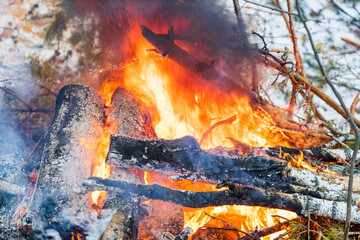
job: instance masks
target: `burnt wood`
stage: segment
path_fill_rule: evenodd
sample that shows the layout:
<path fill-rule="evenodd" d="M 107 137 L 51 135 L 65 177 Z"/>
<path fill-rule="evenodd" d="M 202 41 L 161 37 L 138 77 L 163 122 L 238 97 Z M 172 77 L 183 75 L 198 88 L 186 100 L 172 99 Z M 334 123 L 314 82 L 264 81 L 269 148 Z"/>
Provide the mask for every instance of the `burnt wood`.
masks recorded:
<path fill-rule="evenodd" d="M 146 185 L 130 183 L 92 177 L 87 180 L 84 184 L 88 187 L 92 187 L 97 190 L 111 190 L 105 187 L 111 187 L 118 188 L 124 191 L 124 194 L 134 194 L 144 197 L 148 199 L 165 201 L 177 204 L 185 207 L 196 208 L 200 208 L 212 206 L 234 205 L 259 206 L 290 210 L 300 214 L 302 209 L 301 203 L 294 198 L 288 195 L 274 192 L 257 190 L 258 189 L 248 187 L 240 188 L 235 187 L 230 190 L 216 191 L 207 191 L 201 192 L 177 190 L 168 188 L 157 184 Z"/>
<path fill-rule="evenodd" d="M 195 180 L 199 179 L 214 184 L 223 181 L 223 186 L 241 185 L 253 189 L 257 189 L 261 192 L 269 192 L 277 194 L 285 194 L 295 201 L 300 202 L 302 207 L 296 211 L 306 215 L 307 204 L 306 202 L 308 195 L 311 200 L 309 204 L 312 214 L 332 217 L 338 220 L 344 220 L 345 213 L 348 177 L 344 176 L 312 171 L 290 167 L 286 161 L 266 156 L 231 156 L 223 154 L 216 154 L 202 150 L 196 140 L 191 137 L 185 137 L 173 140 L 156 139 L 150 140 L 112 135 L 107 161 L 116 168 L 123 169 L 127 168 L 153 172 L 159 172 L 174 179 L 186 176 Z M 354 187 L 354 201 L 360 201 L 360 183 L 358 188 Z M 360 221 L 360 214 L 355 210 L 359 208 L 354 204 L 354 222 Z M 354 182 L 360 182 L 360 178 L 356 174 Z"/>
<path fill-rule="evenodd" d="M 80 140 L 97 139 L 101 134 L 92 127 L 95 123 L 102 127 L 105 118 L 104 105 L 100 97 L 95 90 L 87 86 L 74 84 L 63 87 L 57 96 L 56 103 L 55 116 L 48 133 L 44 141 L 43 151 L 41 157 L 41 163 L 35 188 L 31 199 L 24 204 L 27 208 L 22 217 L 22 225 L 26 226 L 30 225 L 35 232 L 42 232 L 46 230 L 57 231 L 62 239 L 71 239 L 70 233 L 75 230 L 82 232 L 89 222 L 93 221 L 94 216 L 90 202 L 90 194 L 79 194 L 82 184 L 86 177 L 91 177 L 92 167 L 91 157 L 87 155 L 86 149 L 80 144 Z"/>

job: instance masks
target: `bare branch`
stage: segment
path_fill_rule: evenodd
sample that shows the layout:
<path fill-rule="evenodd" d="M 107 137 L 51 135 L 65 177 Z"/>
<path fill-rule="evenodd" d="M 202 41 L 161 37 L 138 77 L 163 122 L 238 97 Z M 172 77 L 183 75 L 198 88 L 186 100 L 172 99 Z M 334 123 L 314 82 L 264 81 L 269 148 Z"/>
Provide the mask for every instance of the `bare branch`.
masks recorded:
<path fill-rule="evenodd" d="M 290 14 L 291 15 L 298 16 L 298 14 L 296 13 L 294 13 L 282 10 L 268 6 L 264 5 L 254 2 L 247 0 L 243 0 L 247 3 L 248 3 L 258 6 L 269 9 L 275 11 L 282 13 Z"/>
<path fill-rule="evenodd" d="M 353 183 L 354 173 L 356 161 L 356 156 L 359 148 L 360 142 L 360 136 L 358 128 L 345 104 L 336 88 L 328 78 L 326 74 L 323 66 L 320 59 L 313 40 L 312 35 L 307 25 L 306 21 L 303 17 L 301 13 L 298 0 L 296 0 L 296 7 L 298 12 L 298 16 L 304 27 L 307 33 L 313 51 L 317 62 L 321 72 L 326 81 L 331 88 L 334 93 L 339 101 L 349 121 L 355 132 L 356 139 L 353 153 L 351 163 L 349 181 L 348 188 L 347 211 L 345 224 L 344 231 L 344 239 L 347 240 L 350 227 L 351 216 L 352 198 Z"/>

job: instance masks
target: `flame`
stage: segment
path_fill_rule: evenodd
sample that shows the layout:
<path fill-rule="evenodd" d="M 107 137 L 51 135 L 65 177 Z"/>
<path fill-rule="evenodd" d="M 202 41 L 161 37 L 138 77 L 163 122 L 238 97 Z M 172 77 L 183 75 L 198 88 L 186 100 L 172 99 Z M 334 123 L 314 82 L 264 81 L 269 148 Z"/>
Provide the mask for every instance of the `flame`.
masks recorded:
<path fill-rule="evenodd" d="M 71 232 L 71 240 L 81 240 L 83 236 L 82 234 L 78 233 L 76 233 L 76 237 L 74 232 Z"/>
<path fill-rule="evenodd" d="M 224 93 L 215 86 L 188 71 L 167 58 L 158 57 L 152 52 L 146 51 L 154 47 L 142 36 L 140 27 L 134 26 L 128 36 L 129 41 L 135 41 L 124 46 L 134 45 L 135 58 L 138 61 L 133 61 L 123 68 L 123 74 L 113 73 L 111 78 L 104 82 L 101 92 L 113 92 L 117 87 L 121 86 L 132 92 L 143 103 L 143 108 L 148 110 L 151 114 L 155 131 L 160 138 L 172 139 L 190 135 L 200 140 L 206 132 L 206 138 L 202 140 L 201 148 L 208 149 L 218 146 L 231 147 L 235 145 L 228 139 L 234 139 L 251 146 L 289 146 L 288 138 L 284 132 L 276 126 L 274 119 L 264 109 L 253 110 L 248 96 L 240 95 L 235 92 L 229 93 Z M 219 121 L 229 118 L 234 120 L 214 127 L 210 133 L 206 131 Z M 114 76 L 118 76 L 118 81 L 114 81 Z"/>
<path fill-rule="evenodd" d="M 204 150 L 219 146 L 228 147 L 234 147 L 232 139 L 249 146 L 266 146 L 270 147 L 279 146 L 291 147 L 286 130 L 277 127 L 276 119 L 265 110 L 260 107 L 255 109 L 251 104 L 249 97 L 236 91 L 225 93 L 212 84 L 181 67 L 166 57 L 157 57 L 154 53 L 146 50 L 154 48 L 141 34 L 140 24 L 131 26 L 124 41 L 121 45 L 123 56 L 131 52 L 127 59 L 134 59 L 128 64 L 123 64 L 120 71 L 108 71 L 107 79 L 103 83 L 100 91 L 106 105 L 110 105 L 112 93 L 119 87 L 123 87 L 134 94 L 140 102 L 142 109 L 148 111 L 151 115 L 153 126 L 158 137 L 168 139 L 173 139 L 189 135 L 201 140 L 201 146 Z M 233 205 L 234 206 L 210 207 L 199 209 L 184 208 L 185 220 L 185 227 L 190 226 L 194 231 L 204 226 L 211 225 L 215 220 L 204 214 L 205 212 L 213 216 L 228 220 L 238 228 L 248 232 L 257 228 L 269 227 L 277 223 L 271 215 L 276 214 L 291 219 L 296 217 L 295 213 L 283 210 Z M 173 181 L 160 174 L 150 173 L 145 172 L 144 183 L 149 184 L 156 182 L 170 188 L 195 191 L 219 191 L 213 184 L 201 183 L 192 184 L 189 180 Z M 106 164 L 102 163 L 107 153 L 101 152 L 98 157 L 100 169 L 106 169 Z M 104 147 L 109 136 L 110 131 L 104 131 Z M 177 29 L 185 26 L 191 22 L 185 20 Z M 167 28 L 156 28 L 156 32 L 166 32 Z M 97 175 L 107 177 L 109 173 Z M 304 162 L 299 160 L 297 164 L 303 165 Z M 191 48 L 180 46 L 188 51 Z M 105 71 L 100 69 L 99 74 Z"/>
<path fill-rule="evenodd" d="M 201 140 L 201 148 L 206 149 L 214 148 L 218 146 L 229 147 L 235 147 L 230 139 L 234 139 L 246 145 L 253 146 L 276 146 L 280 145 L 290 147 L 289 139 L 283 130 L 278 128 L 273 117 L 261 108 L 254 110 L 248 96 L 237 94 L 236 91 L 229 93 L 224 93 L 211 84 L 179 66 L 168 58 L 158 57 L 148 50 L 153 48 L 141 34 L 140 26 L 132 26 L 127 36 L 128 42 L 122 44 L 124 53 L 128 52 L 130 45 L 133 54 L 131 64 L 124 64 L 121 72 L 110 72 L 109 76 L 102 86 L 100 91 L 106 105 L 110 105 L 112 93 L 119 87 L 123 87 L 134 94 L 142 105 L 143 110 L 150 111 L 155 131 L 158 137 L 168 139 L 173 139 L 189 135 Z M 215 221 L 204 213 L 227 219 L 238 228 L 248 232 L 257 228 L 269 227 L 277 223 L 270 215 L 277 214 L 291 219 L 296 217 L 295 213 L 283 210 L 233 205 L 234 206 L 210 207 L 199 209 L 184 208 L 185 220 L 185 227 L 190 226 L 194 231 Z M 173 181 L 160 174 L 144 172 L 144 180 L 146 184 L 156 183 L 175 189 L 198 191 L 218 191 L 214 184 L 202 183 L 198 182 L 194 184 L 187 180 Z M 107 155 L 101 150 L 99 156 L 99 166 L 104 169 L 103 159 Z M 104 147 L 109 136 L 110 131 L 104 131 Z M 157 32 L 166 32 L 167 29 L 161 29 Z M 102 178 L 109 175 L 99 174 Z"/>
<path fill-rule="evenodd" d="M 225 206 L 198 208 L 198 209 L 183 207 L 184 215 L 184 228 L 188 227 L 192 228 L 194 234 L 200 228 L 207 226 L 218 226 L 220 220 L 214 220 L 214 217 L 224 220 L 230 223 L 235 227 L 243 231 L 248 232 L 255 230 L 272 226 L 278 223 L 275 218 L 271 217 L 273 215 L 281 216 L 288 219 L 292 219 L 297 217 L 296 213 L 284 210 L 259 207 L 232 205 L 225 205 Z M 174 181 L 161 174 L 150 172 L 144 172 L 144 180 L 145 184 L 151 184 L 155 182 L 168 188 L 191 191 L 220 191 L 226 189 L 226 188 L 217 189 L 215 185 L 206 183 L 198 182 L 192 183 L 188 180 Z M 262 239 L 275 239 L 281 232 L 264 238 Z"/>
<path fill-rule="evenodd" d="M 105 178 L 109 178 L 111 171 L 111 166 L 106 163 L 106 158 L 108 150 L 110 143 L 110 135 L 115 133 L 118 125 L 118 121 L 113 121 L 109 115 L 104 125 L 105 126 L 100 126 L 95 120 L 93 123 L 92 132 L 99 132 L 102 134 L 96 139 L 80 139 L 80 143 L 89 153 L 92 157 L 92 176 L 95 177 Z M 95 191 L 91 193 L 91 203 L 94 209 L 101 209 L 102 200 L 106 198 L 106 191 Z"/>

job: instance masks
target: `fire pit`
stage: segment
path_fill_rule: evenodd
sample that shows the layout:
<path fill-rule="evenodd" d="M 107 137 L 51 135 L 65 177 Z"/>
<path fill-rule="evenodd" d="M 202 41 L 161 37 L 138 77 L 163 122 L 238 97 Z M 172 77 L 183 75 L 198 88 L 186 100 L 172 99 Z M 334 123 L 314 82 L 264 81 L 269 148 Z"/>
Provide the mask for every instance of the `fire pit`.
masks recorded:
<path fill-rule="evenodd" d="M 348 193 L 348 165 L 324 143 L 330 141 L 323 127 L 304 126 L 292 120 L 284 110 L 265 101 L 257 91 L 260 69 L 254 48 L 249 43 L 242 23 L 236 24 L 219 12 L 212 18 L 213 8 L 203 9 L 187 4 L 154 1 L 161 5 L 159 15 L 150 16 L 145 10 L 128 3 L 120 4 L 116 12 L 95 7 L 95 3 L 84 6 L 78 2 L 77 7 L 91 11 L 99 18 L 102 43 L 108 44 L 103 53 L 111 55 L 117 64 L 107 67 L 93 68 L 90 73 L 95 76 L 106 75 L 98 90 L 81 84 L 70 84 L 63 87 L 57 94 L 54 119 L 43 140 L 38 169 L 33 177 L 36 182 L 33 187 L 22 187 L 26 182 L 19 167 L 21 158 L 13 154 L 2 155 L 0 163 L 11 164 L 4 173 L 0 172 L 0 191 L 11 199 L 0 210 L 4 215 L 0 229 L 0 238 L 9 239 L 173 239 L 177 240 L 196 239 L 272 239 L 284 232 L 295 217 L 300 224 L 313 215 L 344 222 L 346 218 L 346 197 Z M 360 224 L 359 202 L 360 184 L 354 187 L 352 223 Z M 215 38 L 223 34 L 231 40 L 227 41 Z M 113 29 L 120 31 L 120 35 L 113 35 Z M 237 49 L 236 56 L 228 49 Z M 174 4 L 180 8 L 177 12 L 173 10 Z M 357 174 L 354 181 L 359 183 L 360 179 Z M 193 16 L 199 17 L 196 22 Z"/>

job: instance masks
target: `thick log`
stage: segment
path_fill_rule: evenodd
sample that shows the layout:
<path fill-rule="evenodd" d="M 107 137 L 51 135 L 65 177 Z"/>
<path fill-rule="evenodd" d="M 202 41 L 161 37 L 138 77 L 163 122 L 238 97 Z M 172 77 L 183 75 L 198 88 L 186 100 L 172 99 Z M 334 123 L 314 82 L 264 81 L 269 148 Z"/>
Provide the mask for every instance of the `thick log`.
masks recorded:
<path fill-rule="evenodd" d="M 109 189 L 105 187 L 111 187 L 118 188 L 124 191 L 124 194 L 133 194 L 141 196 L 148 199 L 165 201 L 177 204 L 185 207 L 196 208 L 202 208 L 210 206 L 236 205 L 259 206 L 289 210 L 300 213 L 302 209 L 301 203 L 296 200 L 296 197 L 293 198 L 286 194 L 279 194 L 274 192 L 258 190 L 254 188 L 233 188 L 232 190 L 199 192 L 178 190 L 172 189 L 156 184 L 147 185 L 130 183 L 98 178 L 93 177 L 84 182 L 85 186 L 90 187 L 94 186 L 94 189 Z"/>
<path fill-rule="evenodd" d="M 70 233 L 76 229 L 82 233 L 89 222 L 94 221 L 94 215 L 90 203 L 90 194 L 79 194 L 84 179 L 91 176 L 91 169 L 92 165 L 91 158 L 87 156 L 87 152 L 80 143 L 80 139 L 96 139 L 100 134 L 93 126 L 95 123 L 101 126 L 104 122 L 104 112 L 103 103 L 100 97 L 95 90 L 83 85 L 69 85 L 62 88 L 57 96 L 56 103 L 55 116 L 44 143 L 43 151 L 41 157 L 41 164 L 33 196 L 22 218 L 22 225 L 29 225 L 37 232 L 47 229 L 52 229 L 58 232 L 62 239 L 70 239 Z"/>
<path fill-rule="evenodd" d="M 113 135 L 111 139 L 110 149 L 108 155 L 107 161 L 112 165 L 119 168 L 128 168 L 154 172 L 160 172 L 166 175 L 180 175 L 178 174 L 198 175 L 197 178 L 214 183 L 223 180 L 243 186 L 263 189 L 266 191 L 271 191 L 275 190 L 296 196 L 302 203 L 302 214 L 306 215 L 305 209 L 307 194 L 314 201 L 310 203 L 313 214 L 332 216 L 337 219 L 343 219 L 341 214 L 333 216 L 330 209 L 341 212 L 347 194 L 347 185 L 348 177 L 319 172 L 314 172 L 297 168 L 289 167 L 286 161 L 264 156 L 237 157 L 211 153 L 202 150 L 197 142 L 194 138 L 188 137 L 172 140 L 157 139 L 151 140 L 129 138 Z M 354 193 L 354 201 L 360 201 L 360 184 L 355 184 Z M 357 175 L 354 180 L 360 183 L 360 179 Z M 336 207 L 337 203 L 340 208 Z"/>
<path fill-rule="evenodd" d="M 314 197 L 332 200 L 341 200 L 347 191 L 346 176 L 340 176 L 322 173 L 321 177 L 316 174 L 306 170 L 299 170 L 295 168 L 289 168 L 287 161 L 265 156 L 232 156 L 207 152 L 201 149 L 195 138 L 188 137 L 172 140 L 157 139 L 153 140 L 138 139 L 112 135 L 107 161 L 111 165 L 117 168 L 127 168 L 153 172 L 158 172 L 165 175 L 169 175 L 181 179 L 183 174 L 187 178 L 203 180 L 214 183 L 221 181 L 227 181 L 244 186 L 261 188 L 271 190 L 275 189 L 287 193 L 295 193 L 308 194 Z M 360 192 L 360 186 L 354 189 L 355 194 Z M 360 182 L 360 178 L 357 176 L 354 181 Z"/>
<path fill-rule="evenodd" d="M 142 111 L 140 103 L 132 93 L 123 88 L 117 88 L 112 96 L 109 114 L 107 121 L 115 121 L 117 124 L 116 134 L 123 136 L 143 138 L 155 138 L 156 136 L 154 129 L 152 127 L 151 119 L 149 114 Z M 118 208 L 109 224 L 107 226 L 101 238 L 102 240 L 111 239 L 136 239 L 138 234 L 138 219 L 137 214 L 138 208 L 137 203 L 140 199 L 137 199 L 115 195 L 110 192 L 105 203 L 104 208 L 114 207 Z M 110 176 L 110 179 L 123 181 L 125 180 L 134 183 L 141 183 L 142 179 L 128 171 L 120 168 L 114 168 Z"/>
<path fill-rule="evenodd" d="M 110 115 L 113 120 L 118 121 L 118 125 L 116 133 L 119 135 L 131 137 L 144 138 L 151 139 L 156 138 L 156 133 L 152 127 L 152 123 L 151 118 L 149 113 L 142 111 L 141 106 L 136 97 L 130 92 L 124 88 L 117 88 L 112 96 L 111 103 L 111 108 Z"/>
<path fill-rule="evenodd" d="M 253 184 L 258 184 L 265 187 L 272 181 L 280 181 L 279 171 L 283 170 L 286 166 L 288 162 L 270 158 L 266 158 L 257 156 L 247 157 L 233 157 L 215 154 L 203 151 L 197 141 L 191 137 L 186 137 L 174 140 L 166 140 L 162 139 L 150 140 L 130 138 L 121 136 L 112 135 L 110 145 L 107 161 L 110 165 L 120 168 L 130 168 L 158 172 L 166 175 L 199 173 L 209 180 L 213 182 L 224 180 L 231 180 L 231 182 L 239 183 L 250 186 L 256 186 Z"/>

